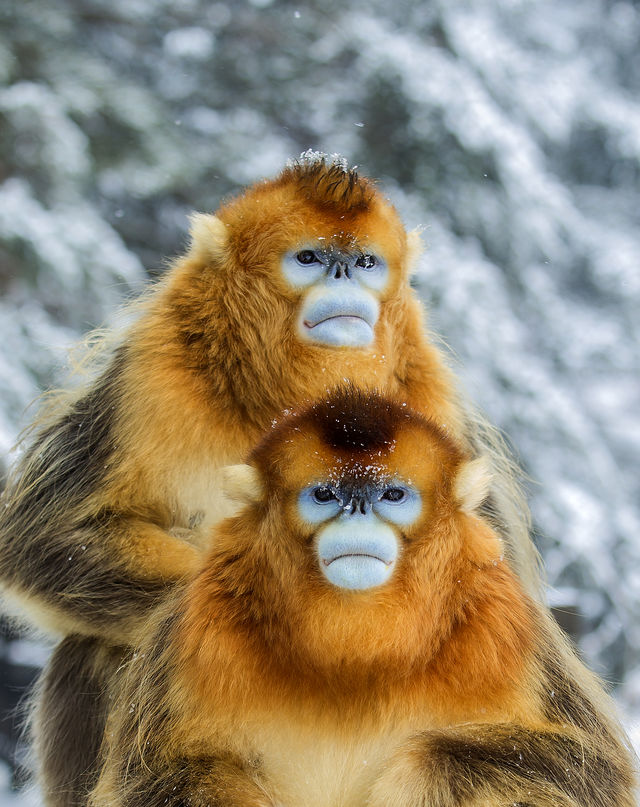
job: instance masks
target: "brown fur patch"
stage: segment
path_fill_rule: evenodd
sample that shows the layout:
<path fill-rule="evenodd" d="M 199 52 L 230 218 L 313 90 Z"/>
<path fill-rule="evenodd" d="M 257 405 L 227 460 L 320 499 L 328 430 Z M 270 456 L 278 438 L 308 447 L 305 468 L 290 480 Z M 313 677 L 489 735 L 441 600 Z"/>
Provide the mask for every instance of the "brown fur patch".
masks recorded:
<path fill-rule="evenodd" d="M 312 405 L 308 417 L 326 445 L 333 449 L 357 454 L 374 452 L 378 450 L 388 451 L 392 447 L 397 431 L 412 417 L 399 405 L 378 397 L 373 393 L 360 390 L 346 390 L 338 394 L 334 393 L 322 401 Z"/>
<path fill-rule="evenodd" d="M 567 732 L 562 734 L 506 723 L 498 726 L 471 725 L 438 732 L 426 732 L 413 738 L 396 754 L 392 764 L 376 786 L 370 803 L 376 807 L 398 807 L 413 802 L 409 794 L 429 793 L 429 802 L 447 807 L 461 807 L 465 805 L 511 805 L 543 807 L 632 807 L 634 800 L 631 794 L 633 783 L 628 767 L 617 765 L 587 740 Z"/>
<path fill-rule="evenodd" d="M 335 214 L 346 214 L 367 212 L 373 200 L 374 190 L 370 181 L 359 176 L 356 170 L 348 168 L 343 163 L 329 162 L 323 155 L 315 159 L 302 159 L 291 163 L 274 182 L 274 186 L 291 186 L 310 204 L 330 211 Z"/>

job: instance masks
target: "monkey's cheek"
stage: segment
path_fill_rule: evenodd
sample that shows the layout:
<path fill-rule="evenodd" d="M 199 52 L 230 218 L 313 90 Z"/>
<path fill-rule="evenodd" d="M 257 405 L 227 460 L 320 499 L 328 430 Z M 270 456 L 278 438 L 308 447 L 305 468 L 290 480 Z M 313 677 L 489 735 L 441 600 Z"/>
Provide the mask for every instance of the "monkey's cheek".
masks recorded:
<path fill-rule="evenodd" d="M 333 585 L 350 590 L 360 590 L 372 588 L 386 583 L 391 576 L 395 563 L 386 563 L 377 558 L 364 555 L 345 555 L 332 560 L 328 565 L 321 561 L 321 568 L 325 576 Z"/>
<path fill-rule="evenodd" d="M 342 347 L 366 347 L 372 344 L 374 337 L 374 329 L 369 323 L 360 317 L 352 316 L 336 316 L 325 320 L 311 327 L 304 322 L 300 326 L 299 332 L 304 341 L 318 344 Z"/>

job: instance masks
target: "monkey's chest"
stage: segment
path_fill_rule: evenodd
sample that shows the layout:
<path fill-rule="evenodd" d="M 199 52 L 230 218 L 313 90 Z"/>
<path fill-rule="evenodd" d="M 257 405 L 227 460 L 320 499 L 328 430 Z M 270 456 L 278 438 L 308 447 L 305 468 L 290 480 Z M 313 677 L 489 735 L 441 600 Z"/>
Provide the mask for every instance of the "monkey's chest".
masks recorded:
<path fill-rule="evenodd" d="M 357 730 L 332 732 L 319 726 L 302 726 L 294 722 L 288 725 L 266 726 L 259 741 L 261 766 L 270 794 L 284 807 L 303 805 L 307 807 L 365 807 L 372 784 L 393 751 L 410 732 L 410 727 L 397 728 L 384 734 Z"/>

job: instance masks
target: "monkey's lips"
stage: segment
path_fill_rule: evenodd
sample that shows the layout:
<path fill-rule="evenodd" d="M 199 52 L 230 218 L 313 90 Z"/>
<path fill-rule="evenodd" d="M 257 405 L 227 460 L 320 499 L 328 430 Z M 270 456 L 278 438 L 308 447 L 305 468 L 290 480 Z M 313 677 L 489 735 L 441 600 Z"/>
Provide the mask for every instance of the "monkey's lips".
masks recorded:
<path fill-rule="evenodd" d="M 346 523 L 337 522 L 329 524 L 321 533 L 317 548 L 320 569 L 329 582 L 338 587 L 353 590 L 367 589 L 386 583 L 392 574 L 399 553 L 397 540 L 394 531 L 386 524 L 378 522 L 371 512 L 366 516 L 347 518 Z"/>
<path fill-rule="evenodd" d="M 353 347 L 365 346 L 371 343 L 374 334 L 372 325 L 368 320 L 355 314 L 339 314 L 316 321 L 304 320 L 304 326 L 310 340 L 330 345 Z"/>
<path fill-rule="evenodd" d="M 311 322 L 307 320 L 303 321 L 306 328 L 312 329 L 318 326 L 331 321 L 340 321 L 342 324 L 355 323 L 356 321 L 363 322 L 371 327 L 370 323 L 368 322 L 366 318 L 355 314 L 338 314 L 329 316 L 315 322 Z"/>
<path fill-rule="evenodd" d="M 371 588 L 385 584 L 391 575 L 395 562 L 374 555 L 359 553 L 339 554 L 332 558 L 322 559 L 322 567 L 324 574 L 331 583 L 341 588 L 353 590 L 362 590 Z"/>
<path fill-rule="evenodd" d="M 374 336 L 374 328 L 379 316 L 379 305 L 373 296 L 358 289 L 340 288 L 324 289 L 310 295 L 300 314 L 299 331 L 303 339 L 320 344 L 342 347 L 363 347 L 372 343 Z"/>
<path fill-rule="evenodd" d="M 344 553 L 328 559 L 323 557 L 322 561 L 325 566 L 328 566 L 335 562 L 344 558 L 355 558 L 353 557 L 370 558 L 391 567 L 394 561 L 393 560 L 386 560 L 381 557 L 367 553 L 359 552 L 354 552 L 350 553 Z"/>

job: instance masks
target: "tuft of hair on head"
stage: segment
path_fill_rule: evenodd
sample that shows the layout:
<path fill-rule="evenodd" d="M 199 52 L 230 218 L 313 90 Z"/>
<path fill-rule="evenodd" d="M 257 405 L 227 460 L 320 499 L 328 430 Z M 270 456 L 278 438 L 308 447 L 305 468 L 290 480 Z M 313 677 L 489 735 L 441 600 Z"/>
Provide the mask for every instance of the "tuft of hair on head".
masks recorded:
<path fill-rule="evenodd" d="M 225 497 L 234 502 L 247 503 L 259 501 L 263 494 L 263 488 L 259 473 L 253 466 L 246 464 L 238 464 L 236 465 L 227 466 L 222 469 L 222 490 Z"/>
<path fill-rule="evenodd" d="M 486 457 L 479 457 L 463 464 L 457 474 L 454 486 L 454 494 L 458 503 L 460 510 L 467 513 L 474 513 L 488 497 L 492 479 L 489 463 Z"/>
<path fill-rule="evenodd" d="M 227 229 L 224 223 L 215 215 L 199 213 L 194 213 L 189 217 L 190 225 L 190 244 L 187 256 L 201 262 L 206 262 L 211 260 L 220 261 L 223 257 L 228 238 Z"/>
<path fill-rule="evenodd" d="M 275 183 L 293 185 L 306 201 L 322 208 L 345 214 L 367 212 L 375 195 L 374 187 L 371 181 L 359 176 L 355 167 L 350 168 L 345 158 L 338 154 L 328 155 L 310 149 L 302 153 L 298 159 L 289 161 Z"/>
<path fill-rule="evenodd" d="M 326 398 L 313 404 L 309 411 L 309 416 L 317 427 L 324 442 L 335 449 L 353 452 L 368 452 L 387 449 L 393 445 L 399 426 L 417 417 L 400 404 L 383 396 L 378 391 L 366 391 L 349 386 L 337 388 Z"/>

